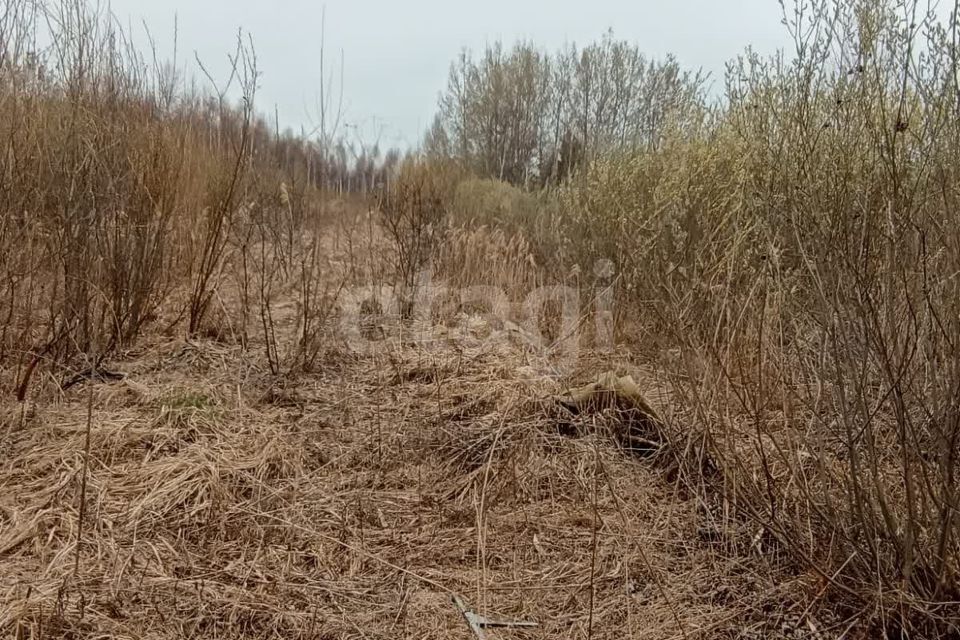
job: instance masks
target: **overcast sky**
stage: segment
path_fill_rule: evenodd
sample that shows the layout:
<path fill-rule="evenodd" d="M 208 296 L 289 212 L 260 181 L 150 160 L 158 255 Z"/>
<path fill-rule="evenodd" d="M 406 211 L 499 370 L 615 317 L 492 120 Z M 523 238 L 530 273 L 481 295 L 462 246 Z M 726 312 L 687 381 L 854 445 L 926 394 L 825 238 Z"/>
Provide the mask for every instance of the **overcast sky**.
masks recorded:
<path fill-rule="evenodd" d="M 338 60 L 343 52 L 345 121 L 367 140 L 380 136 L 382 146 L 415 146 L 432 118 L 438 94 L 444 88 L 450 64 L 462 49 L 481 50 L 485 44 L 499 39 L 508 44 L 524 38 L 552 50 L 572 41 L 582 45 L 598 39 L 611 27 L 616 38 L 636 42 L 645 53 L 657 57 L 673 52 L 683 65 L 712 72 L 716 80 L 721 81 L 724 62 L 750 45 L 764 54 L 788 43 L 781 21 L 781 8 L 776 0 L 683 0 L 485 0 L 467 3 L 451 0 L 330 0 L 326 2 L 326 48 L 328 61 Z M 179 60 L 191 62 L 195 51 L 215 75 L 226 75 L 226 53 L 232 50 L 238 27 L 252 33 L 262 75 L 258 103 L 260 111 L 272 113 L 276 106 L 282 126 L 311 128 L 320 85 L 321 18 L 325 3 L 314 0 L 108 0 L 116 18 L 142 35 L 145 22 L 164 56 L 172 55 L 175 15 L 178 26 Z"/>

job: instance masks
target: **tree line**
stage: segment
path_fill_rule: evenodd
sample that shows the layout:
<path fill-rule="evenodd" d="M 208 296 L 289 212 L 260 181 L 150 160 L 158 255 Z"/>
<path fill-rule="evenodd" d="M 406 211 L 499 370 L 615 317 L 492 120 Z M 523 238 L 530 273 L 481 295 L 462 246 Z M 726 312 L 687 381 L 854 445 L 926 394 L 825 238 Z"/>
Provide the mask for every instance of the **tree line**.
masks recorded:
<path fill-rule="evenodd" d="M 479 57 L 465 50 L 451 66 L 447 84 L 439 99 L 438 112 L 424 140 L 424 152 L 430 157 L 456 161 L 475 174 L 524 186 L 560 181 L 585 159 L 602 151 L 656 149 L 669 127 L 693 121 L 705 112 L 705 75 L 700 72 L 683 70 L 672 55 L 660 60 L 648 59 L 634 43 L 616 40 L 610 32 L 599 41 L 582 48 L 572 44 L 552 53 L 522 41 L 507 49 L 499 42 L 488 46 Z"/>

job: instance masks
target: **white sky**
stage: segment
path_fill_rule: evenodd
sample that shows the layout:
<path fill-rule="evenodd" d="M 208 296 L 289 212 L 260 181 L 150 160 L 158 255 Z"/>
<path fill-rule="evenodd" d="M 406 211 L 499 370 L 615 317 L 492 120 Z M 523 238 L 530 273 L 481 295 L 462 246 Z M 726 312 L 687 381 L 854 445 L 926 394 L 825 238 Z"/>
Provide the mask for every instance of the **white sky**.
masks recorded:
<path fill-rule="evenodd" d="M 467 3 L 456 0 L 326 0 L 326 59 L 336 63 L 343 51 L 345 120 L 368 142 L 379 137 L 382 146 L 415 146 L 433 117 L 438 94 L 444 88 L 450 63 L 464 47 L 479 52 L 486 43 L 500 39 L 506 44 L 525 38 L 552 51 L 568 42 L 585 44 L 598 39 L 611 27 L 616 38 L 636 42 L 642 51 L 655 58 L 673 52 L 683 65 L 712 72 L 715 82 L 721 81 L 724 63 L 750 45 L 760 53 L 771 53 L 789 42 L 777 0 L 483 0 Z M 272 114 L 276 106 L 282 126 L 310 128 L 319 92 L 322 0 L 104 0 L 120 21 L 142 35 L 144 22 L 148 25 L 164 57 L 172 55 L 175 15 L 178 25 L 180 62 L 192 62 L 194 50 L 217 77 L 226 77 L 226 53 L 232 51 L 238 27 L 253 35 L 262 78 L 257 102 L 259 111 Z"/>

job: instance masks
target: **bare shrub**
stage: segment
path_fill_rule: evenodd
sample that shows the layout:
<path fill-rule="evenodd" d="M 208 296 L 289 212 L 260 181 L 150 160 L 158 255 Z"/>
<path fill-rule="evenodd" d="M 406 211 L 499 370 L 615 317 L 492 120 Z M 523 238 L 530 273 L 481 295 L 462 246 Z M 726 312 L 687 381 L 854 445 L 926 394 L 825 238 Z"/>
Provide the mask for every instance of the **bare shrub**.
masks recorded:
<path fill-rule="evenodd" d="M 954 627 L 960 553 L 956 518 L 960 437 L 956 397 L 960 376 L 954 364 L 960 332 L 955 273 L 960 272 L 960 254 L 948 230 L 956 228 L 957 95 L 955 23 L 943 28 L 916 3 L 837 3 L 830 12 L 820 3 L 800 2 L 786 19 L 798 42 L 794 61 L 746 55 L 730 65 L 727 81 L 728 104 L 695 130 L 685 127 L 654 152 L 608 156 L 597 161 L 566 190 L 568 257 L 607 256 L 617 264 L 619 305 L 633 310 L 633 325 L 621 326 L 621 337 L 652 341 L 684 407 L 673 419 L 702 426 L 696 436 L 722 471 L 720 484 L 688 475 L 691 488 L 721 494 L 726 504 L 757 527 L 759 541 L 823 577 L 823 592 L 855 607 L 869 606 L 877 614 L 860 622 L 882 633 L 935 634 Z"/>
<path fill-rule="evenodd" d="M 14 366 L 17 395 L 23 399 L 37 367 L 87 366 L 130 344 L 151 322 L 169 334 L 185 324 L 186 334 L 233 332 L 247 346 L 254 297 L 268 344 L 274 344 L 269 310 L 275 288 L 299 271 L 301 278 L 319 278 L 323 255 L 307 249 L 301 231 L 309 225 L 303 213 L 323 198 L 316 187 L 333 173 L 348 177 L 348 167 L 335 168 L 329 148 L 320 152 L 310 140 L 272 133 L 253 110 L 258 74 L 251 40 L 239 33 L 228 79 L 223 84 L 208 74 L 208 93 L 188 88 L 184 69 L 143 56 L 109 14 L 78 0 L 48 3 L 12 1 L 0 14 L 0 130 L 6 146 L 0 161 L 0 367 Z M 218 292 L 229 269 L 238 274 L 239 310 Z M 302 285 L 314 308 L 324 296 L 319 283 Z M 258 282 L 251 279 L 255 249 L 262 249 Z M 280 186 L 286 180 L 294 199 L 281 203 Z M 270 347 L 274 369 L 279 358 L 276 348 Z M 39 47 L 40 39 L 53 43 L 49 48 Z M 306 334 L 317 334 L 312 320 Z M 207 318 L 213 307 L 218 318 Z"/>
<path fill-rule="evenodd" d="M 161 98 L 165 85 L 162 76 L 143 73 L 146 66 L 137 52 L 123 45 L 124 37 L 107 18 L 76 1 L 45 6 L 13 1 L 5 13 L 0 29 L 6 51 L 0 60 L 0 107 L 4 114 L 0 128 L 8 146 L 0 159 L 1 189 L 4 297 L 11 301 L 4 318 L 4 354 L 13 347 L 17 360 L 25 366 L 18 395 L 24 394 L 29 374 L 41 360 L 68 361 L 79 353 L 97 357 L 132 340 L 156 314 L 158 306 L 170 289 L 177 251 L 171 244 L 172 230 L 191 194 L 183 168 L 194 144 L 184 120 L 187 114 Z M 53 45 L 46 56 L 37 55 L 34 38 L 42 22 Z"/>
<path fill-rule="evenodd" d="M 220 151 L 233 150 L 224 154 L 230 161 L 213 175 L 200 225 L 199 253 L 193 272 L 193 284 L 190 298 L 188 332 L 192 334 L 198 330 L 208 308 L 222 269 L 222 262 L 227 243 L 230 223 L 238 207 L 242 206 L 246 179 L 249 170 L 252 149 L 251 128 L 254 118 L 254 100 L 257 83 L 256 58 L 251 43 L 245 43 L 241 33 L 238 37 L 236 53 L 231 57 L 231 74 L 226 86 L 217 89 L 218 106 L 217 121 L 217 146 Z M 224 107 L 224 97 L 235 79 L 239 80 L 242 97 L 242 107 L 239 114 Z M 221 136 L 221 129 L 234 135 Z"/>
<path fill-rule="evenodd" d="M 393 253 L 392 258 L 398 281 L 398 293 L 406 308 L 412 305 L 412 300 L 421 271 L 430 261 L 442 236 L 449 206 L 455 186 L 455 173 L 450 169 L 411 158 L 403 164 L 378 197 L 379 223 L 391 242 Z"/>

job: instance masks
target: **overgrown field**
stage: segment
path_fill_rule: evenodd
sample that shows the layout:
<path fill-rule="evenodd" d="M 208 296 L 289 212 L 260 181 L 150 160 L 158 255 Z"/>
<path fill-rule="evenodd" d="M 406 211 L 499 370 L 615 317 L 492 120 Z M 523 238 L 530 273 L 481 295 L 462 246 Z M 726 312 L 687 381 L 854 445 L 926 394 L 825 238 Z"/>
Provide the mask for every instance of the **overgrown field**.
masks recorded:
<path fill-rule="evenodd" d="M 471 631 L 451 597 L 488 616 L 538 622 L 537 628 L 490 631 L 516 638 L 930 638 L 960 636 L 960 68 L 957 11 L 945 22 L 911 1 L 812 0 L 784 8 L 796 50 L 768 59 L 749 53 L 730 63 L 717 98 L 702 77 L 611 38 L 553 53 L 525 43 L 455 60 L 434 126 L 417 153 L 362 156 L 351 164 L 332 130 L 308 140 L 276 131 L 256 114 L 257 60 L 251 39 L 239 37 L 230 78 L 190 82 L 188 71 L 136 50 L 111 20 L 80 1 L 9 0 L 0 11 L 0 629 L 10 637 L 469 638 Z"/>

